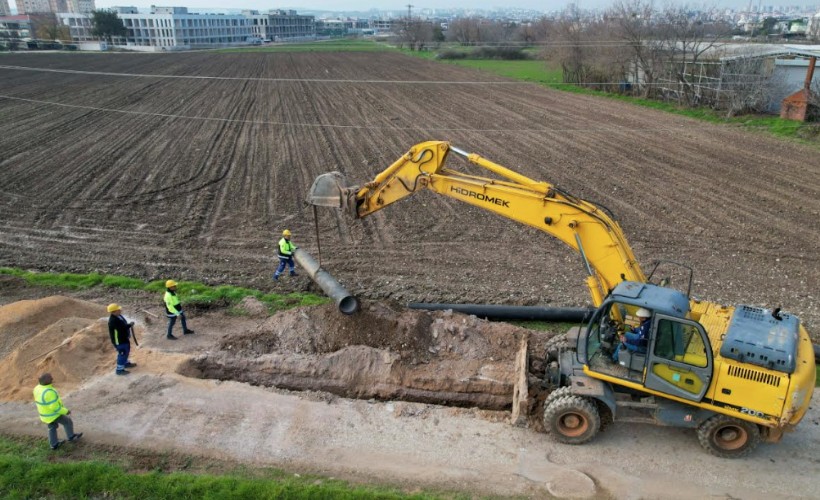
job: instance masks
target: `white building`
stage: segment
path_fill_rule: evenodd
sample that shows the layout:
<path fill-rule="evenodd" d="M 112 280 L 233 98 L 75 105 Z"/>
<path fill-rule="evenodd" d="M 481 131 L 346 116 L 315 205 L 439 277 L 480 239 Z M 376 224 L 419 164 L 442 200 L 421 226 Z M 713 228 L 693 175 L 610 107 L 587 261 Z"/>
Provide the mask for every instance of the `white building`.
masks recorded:
<path fill-rule="evenodd" d="M 11 14 L 9 5 L 7 1 L 8 0 L 0 0 L 0 16 L 10 16 Z"/>
<path fill-rule="evenodd" d="M 252 32 L 249 19 L 241 15 L 207 14 L 189 14 L 186 7 L 152 7 L 151 13 L 139 13 L 137 7 L 114 7 L 127 30 L 127 36 L 113 38 L 113 46 L 138 51 L 152 51 L 183 50 L 194 48 L 222 47 L 247 44 Z M 78 42 L 91 41 L 95 39 L 91 34 L 91 16 L 83 14 L 62 14 L 57 14 L 62 24 L 69 27 L 73 40 Z"/>
<path fill-rule="evenodd" d="M 312 40 L 316 38 L 315 16 L 299 15 L 295 10 L 271 10 L 263 15 L 254 10 L 247 10 L 242 12 L 243 16 L 249 19 L 254 37 L 266 41 L 293 41 Z"/>

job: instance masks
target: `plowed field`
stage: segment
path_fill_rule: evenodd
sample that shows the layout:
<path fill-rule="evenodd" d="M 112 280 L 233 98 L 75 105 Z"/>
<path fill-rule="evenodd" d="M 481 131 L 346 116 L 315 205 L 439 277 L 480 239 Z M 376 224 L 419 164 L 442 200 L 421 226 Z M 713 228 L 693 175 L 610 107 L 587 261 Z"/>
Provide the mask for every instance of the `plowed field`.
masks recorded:
<path fill-rule="evenodd" d="M 800 315 L 815 336 L 820 327 L 818 248 L 820 244 L 820 157 L 817 150 L 726 126 L 712 125 L 602 98 L 562 93 L 469 70 L 389 53 L 4 55 L 0 65 L 0 265 L 59 271 L 96 271 L 152 278 L 169 277 L 248 285 L 266 289 L 310 286 L 307 280 L 273 284 L 273 245 L 283 227 L 293 230 L 295 243 L 316 253 L 312 210 L 302 203 L 315 175 L 341 169 L 354 183 L 369 180 L 418 141 L 443 140 L 612 209 L 646 270 L 653 259 L 672 259 L 695 267 L 695 295 L 718 302 L 778 306 Z M 588 301 L 580 258 L 546 235 L 452 200 L 424 193 L 357 223 L 322 210 L 319 221 L 324 266 L 352 291 L 365 297 L 417 301 L 579 305 Z"/>

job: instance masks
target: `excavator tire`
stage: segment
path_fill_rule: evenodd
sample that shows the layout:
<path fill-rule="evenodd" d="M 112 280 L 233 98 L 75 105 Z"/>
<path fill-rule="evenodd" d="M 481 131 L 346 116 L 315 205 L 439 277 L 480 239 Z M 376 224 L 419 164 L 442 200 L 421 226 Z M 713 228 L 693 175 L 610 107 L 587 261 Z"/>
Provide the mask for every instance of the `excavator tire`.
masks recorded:
<path fill-rule="evenodd" d="M 571 348 L 566 334 L 559 334 L 549 339 L 545 345 L 545 354 L 544 358 L 548 364 L 550 361 L 557 360 L 559 350 L 567 350 Z"/>
<path fill-rule="evenodd" d="M 601 426 L 601 420 L 596 404 L 592 401 L 581 396 L 569 395 L 554 400 L 546 406 L 544 414 L 544 425 L 557 441 L 567 444 L 582 444 L 588 442 L 597 435 Z"/>
<path fill-rule="evenodd" d="M 761 441 L 760 430 L 756 424 L 724 415 L 715 415 L 701 424 L 697 431 L 700 444 L 707 451 L 713 455 L 724 458 L 741 458 L 751 453 Z"/>
<path fill-rule="evenodd" d="M 549 393 L 549 394 L 545 400 L 544 405 L 545 408 L 553 401 L 562 397 L 569 396 L 571 395 L 571 386 L 563 386 L 565 387 L 560 387 L 556 389 Z"/>

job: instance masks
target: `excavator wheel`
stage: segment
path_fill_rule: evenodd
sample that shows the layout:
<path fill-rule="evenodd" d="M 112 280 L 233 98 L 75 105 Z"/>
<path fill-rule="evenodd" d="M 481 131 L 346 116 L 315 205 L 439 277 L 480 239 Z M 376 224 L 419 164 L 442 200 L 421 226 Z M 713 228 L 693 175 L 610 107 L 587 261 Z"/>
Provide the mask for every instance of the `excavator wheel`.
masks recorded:
<path fill-rule="evenodd" d="M 562 397 L 569 396 L 571 395 L 571 386 L 563 386 L 565 387 L 560 387 L 550 392 L 546 399 L 544 403 L 545 409 L 553 401 Z"/>
<path fill-rule="evenodd" d="M 738 458 L 746 456 L 754 450 L 761 440 L 760 431 L 756 424 L 724 415 L 716 415 L 705 421 L 698 429 L 698 438 L 702 447 L 713 455 L 724 458 Z"/>
<path fill-rule="evenodd" d="M 544 426 L 554 437 L 557 441 L 567 444 L 584 444 L 596 436 L 601 426 L 601 419 L 596 404 L 588 399 L 580 396 L 570 395 L 555 399 L 546 406 L 544 413 Z"/>
<path fill-rule="evenodd" d="M 549 361 L 557 360 L 558 356 L 559 350 L 569 350 L 571 347 L 566 334 L 559 334 L 549 339 L 545 345 L 545 359 L 549 364 Z"/>

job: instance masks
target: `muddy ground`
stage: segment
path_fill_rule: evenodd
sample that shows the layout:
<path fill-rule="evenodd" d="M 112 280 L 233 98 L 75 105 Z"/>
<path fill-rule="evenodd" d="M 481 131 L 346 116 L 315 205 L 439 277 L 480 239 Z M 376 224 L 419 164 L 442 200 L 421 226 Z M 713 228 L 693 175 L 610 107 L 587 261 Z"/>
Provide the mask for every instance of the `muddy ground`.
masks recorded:
<path fill-rule="evenodd" d="M 273 244 L 285 226 L 295 232 L 295 243 L 318 255 L 312 210 L 303 205 L 304 196 L 316 174 L 341 169 L 353 183 L 369 180 L 415 143 L 438 138 L 610 208 L 620 222 L 640 262 L 647 271 L 655 259 L 671 259 L 695 267 L 694 295 L 708 300 L 783 308 L 801 317 L 817 341 L 820 328 L 817 285 L 820 280 L 820 163 L 816 149 L 721 125 L 714 125 L 592 96 L 575 95 L 392 53 L 186 54 L 155 55 L 9 54 L 0 58 L 0 265 L 55 271 L 98 271 L 153 279 L 171 277 L 284 291 L 312 289 L 307 279 L 272 283 Z M 323 265 L 355 294 L 369 299 L 579 306 L 589 303 L 580 258 L 546 235 L 446 198 L 424 193 L 362 221 L 348 221 L 329 211 L 319 213 Z"/>

